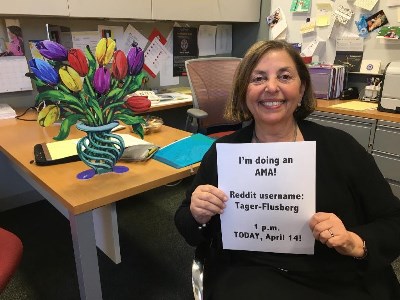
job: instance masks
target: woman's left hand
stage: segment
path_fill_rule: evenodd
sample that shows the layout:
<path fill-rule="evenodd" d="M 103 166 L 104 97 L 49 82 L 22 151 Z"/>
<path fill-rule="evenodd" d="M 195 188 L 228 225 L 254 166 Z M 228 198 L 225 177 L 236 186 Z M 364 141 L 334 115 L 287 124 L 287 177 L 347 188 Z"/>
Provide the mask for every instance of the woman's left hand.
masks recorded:
<path fill-rule="evenodd" d="M 315 239 L 326 245 L 330 248 L 334 248 L 339 253 L 343 255 L 358 257 L 362 257 L 364 253 L 363 245 L 363 241 L 360 236 L 346 229 L 343 223 L 336 215 L 332 213 L 319 212 L 314 214 L 309 222 L 310 228 Z"/>

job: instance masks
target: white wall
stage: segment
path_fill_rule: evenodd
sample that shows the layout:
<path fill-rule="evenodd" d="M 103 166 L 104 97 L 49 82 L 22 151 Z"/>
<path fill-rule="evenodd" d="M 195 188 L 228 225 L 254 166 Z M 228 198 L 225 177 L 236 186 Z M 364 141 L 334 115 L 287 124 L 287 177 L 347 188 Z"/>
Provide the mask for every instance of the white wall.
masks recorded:
<path fill-rule="evenodd" d="M 305 21 L 307 17 L 314 17 L 317 11 L 316 6 L 317 0 L 312 0 L 312 7 L 310 13 L 290 13 L 290 7 L 293 0 L 271 0 L 271 13 L 279 7 L 283 10 L 288 26 L 286 34 L 287 41 L 292 42 L 302 42 L 305 48 L 311 41 L 315 40 L 317 36 L 326 41 L 326 50 L 319 58 L 319 62 L 333 63 L 335 56 L 335 37 L 341 37 L 344 32 L 350 32 L 358 34 L 358 31 L 354 21 L 359 21 L 360 13 L 365 14 L 373 14 L 383 9 L 386 15 L 391 26 L 400 26 L 400 24 L 397 20 L 397 13 L 398 7 L 388 7 L 385 0 L 380 0 L 370 12 L 354 6 L 354 1 L 342 0 L 331 1 L 327 0 L 318 2 L 330 2 L 334 8 L 338 4 L 351 8 L 354 12 L 353 16 L 347 24 L 343 25 L 338 22 L 333 24 L 332 18 L 330 27 L 317 27 L 316 32 L 302 35 L 299 29 Z M 382 61 L 381 67 L 384 68 L 389 61 L 400 60 L 400 42 L 387 44 L 381 43 L 379 39 L 376 39 L 377 31 L 370 33 L 364 41 L 364 59 L 378 59 Z M 266 25 L 265 20 L 261 21 Z M 332 28 L 332 34 L 329 36 Z"/>

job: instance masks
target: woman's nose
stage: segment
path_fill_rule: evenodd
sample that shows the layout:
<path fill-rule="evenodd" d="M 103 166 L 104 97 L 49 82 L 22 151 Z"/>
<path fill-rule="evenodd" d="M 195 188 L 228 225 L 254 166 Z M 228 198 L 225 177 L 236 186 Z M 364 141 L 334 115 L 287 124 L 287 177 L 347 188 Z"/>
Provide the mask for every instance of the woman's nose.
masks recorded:
<path fill-rule="evenodd" d="M 269 79 L 266 81 L 265 90 L 266 92 L 273 93 L 278 91 L 278 81 L 275 79 Z"/>

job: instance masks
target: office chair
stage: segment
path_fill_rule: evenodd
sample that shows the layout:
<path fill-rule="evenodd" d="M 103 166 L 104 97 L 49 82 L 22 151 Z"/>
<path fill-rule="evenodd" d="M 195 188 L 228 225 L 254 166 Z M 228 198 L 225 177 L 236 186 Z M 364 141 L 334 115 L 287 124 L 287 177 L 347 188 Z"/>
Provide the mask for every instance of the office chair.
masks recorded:
<path fill-rule="evenodd" d="M 0 228 L 0 295 L 15 272 L 20 262 L 22 257 L 23 247 L 21 240 L 14 234 L 4 229 Z"/>
<path fill-rule="evenodd" d="M 205 58 L 193 59 L 185 61 L 185 65 L 189 82 L 191 88 L 193 100 L 193 107 L 187 110 L 186 130 L 193 132 L 198 132 L 215 137 L 219 137 L 230 133 L 242 127 L 242 124 L 224 119 L 224 111 L 232 86 L 235 72 L 241 60 L 240 58 L 230 57 L 214 57 L 210 58 Z"/>
<path fill-rule="evenodd" d="M 203 293 L 204 271 L 204 267 L 205 261 L 209 251 L 210 247 L 209 243 L 205 242 L 196 247 L 194 258 L 192 264 L 192 286 L 195 300 L 203 300 L 204 295 Z"/>

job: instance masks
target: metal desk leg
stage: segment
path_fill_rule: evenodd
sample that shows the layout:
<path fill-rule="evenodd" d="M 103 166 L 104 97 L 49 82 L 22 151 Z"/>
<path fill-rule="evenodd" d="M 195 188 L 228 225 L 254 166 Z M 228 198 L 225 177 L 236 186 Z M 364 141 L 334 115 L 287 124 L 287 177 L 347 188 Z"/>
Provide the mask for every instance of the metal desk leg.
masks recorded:
<path fill-rule="evenodd" d="M 90 211 L 85 213 L 74 215 L 70 213 L 69 216 L 72 238 L 79 285 L 81 300 L 102 300 L 102 295 L 100 278 L 96 245 L 95 236 L 93 218 L 92 212 Z"/>
<path fill-rule="evenodd" d="M 93 210 L 93 220 L 94 224 L 96 241 L 97 247 L 105 253 L 114 263 L 119 264 L 121 261 L 119 238 L 117 217 L 116 204 L 112 203 Z"/>

